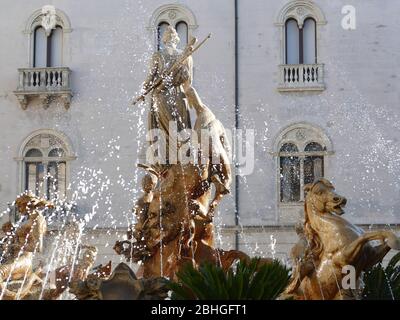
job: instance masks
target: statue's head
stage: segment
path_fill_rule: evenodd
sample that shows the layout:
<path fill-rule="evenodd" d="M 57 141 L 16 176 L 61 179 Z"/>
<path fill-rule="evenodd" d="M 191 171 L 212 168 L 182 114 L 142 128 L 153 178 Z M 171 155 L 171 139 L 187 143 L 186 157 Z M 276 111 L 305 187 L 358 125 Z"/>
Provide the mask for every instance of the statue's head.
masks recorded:
<path fill-rule="evenodd" d="M 168 26 L 165 31 L 162 37 L 162 42 L 163 42 L 165 46 L 177 46 L 180 41 L 179 35 L 178 34 L 175 29 L 171 26 Z"/>
<path fill-rule="evenodd" d="M 339 195 L 334 191 L 335 189 L 331 182 L 323 178 L 319 178 L 312 183 L 306 185 L 304 189 L 306 193 L 306 204 L 312 205 L 312 208 L 318 212 L 316 213 L 335 213 L 339 215 L 345 214 L 343 208 L 346 205 L 347 201 L 345 197 Z"/>

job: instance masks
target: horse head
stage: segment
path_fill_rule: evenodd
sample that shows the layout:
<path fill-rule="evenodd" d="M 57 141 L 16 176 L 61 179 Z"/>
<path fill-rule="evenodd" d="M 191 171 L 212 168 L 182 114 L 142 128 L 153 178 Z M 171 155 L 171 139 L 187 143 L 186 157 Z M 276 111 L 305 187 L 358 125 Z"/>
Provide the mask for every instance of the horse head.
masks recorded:
<path fill-rule="evenodd" d="M 338 215 L 344 214 L 344 208 L 347 202 L 346 198 L 337 194 L 334 187 L 332 183 L 326 179 L 322 178 L 319 178 L 312 183 L 305 186 L 306 198 L 305 197 L 306 212 L 309 211 L 310 207 L 313 208 L 316 213 L 324 214 L 325 213 L 334 213 Z"/>

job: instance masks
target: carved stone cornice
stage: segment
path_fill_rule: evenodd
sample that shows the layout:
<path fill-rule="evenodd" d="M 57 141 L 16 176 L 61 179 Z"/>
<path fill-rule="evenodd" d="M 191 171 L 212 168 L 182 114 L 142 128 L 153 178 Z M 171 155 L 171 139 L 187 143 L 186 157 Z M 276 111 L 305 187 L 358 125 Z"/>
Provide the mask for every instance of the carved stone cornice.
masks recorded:
<path fill-rule="evenodd" d="M 326 24 L 326 20 L 324 15 L 321 9 L 314 3 L 308 0 L 296 0 L 290 2 L 283 7 L 279 13 L 276 21 L 275 25 L 279 26 L 283 26 L 288 19 L 295 19 L 298 24 L 300 29 L 304 26 L 304 21 L 308 18 L 312 18 L 316 20 L 317 25 L 322 25 Z"/>

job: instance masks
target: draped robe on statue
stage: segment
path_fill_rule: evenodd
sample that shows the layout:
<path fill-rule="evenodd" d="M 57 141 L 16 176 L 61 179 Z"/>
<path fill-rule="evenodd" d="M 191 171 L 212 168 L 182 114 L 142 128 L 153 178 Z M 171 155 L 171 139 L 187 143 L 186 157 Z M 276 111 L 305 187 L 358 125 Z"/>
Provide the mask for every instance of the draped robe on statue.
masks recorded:
<path fill-rule="evenodd" d="M 169 150 L 169 127 L 171 120 L 179 133 L 183 129 L 191 128 L 191 123 L 187 99 L 183 90 L 182 85 L 192 82 L 192 70 L 193 62 L 190 56 L 183 64 L 176 73 L 170 76 L 164 77 L 164 84 L 153 91 L 152 96 L 151 109 L 148 118 L 148 130 L 159 129 L 165 134 L 166 142 L 166 150 Z M 165 50 L 161 50 L 153 55 L 149 76 L 144 85 L 144 89 L 149 86 L 160 77 L 162 77 L 164 72 L 170 68 L 179 58 L 182 52 L 178 50 L 172 55 Z M 155 137 L 151 135 L 151 143 L 154 142 Z"/>

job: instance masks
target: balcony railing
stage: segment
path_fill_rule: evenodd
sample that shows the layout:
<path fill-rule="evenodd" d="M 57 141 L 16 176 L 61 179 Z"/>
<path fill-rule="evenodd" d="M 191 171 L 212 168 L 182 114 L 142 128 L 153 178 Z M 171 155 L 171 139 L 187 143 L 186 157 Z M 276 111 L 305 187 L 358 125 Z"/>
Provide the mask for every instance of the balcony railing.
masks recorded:
<path fill-rule="evenodd" d="M 66 67 L 51 67 L 47 68 L 24 68 L 18 69 L 19 73 L 19 82 L 17 90 L 14 92 L 18 99 L 23 109 L 27 108 L 30 97 L 39 97 L 44 108 L 48 108 L 51 98 L 58 97 L 63 101 L 65 109 L 68 109 L 70 105 L 72 94 L 70 84 L 70 78 L 71 70 Z"/>
<path fill-rule="evenodd" d="M 280 81 L 278 89 L 280 91 L 321 91 L 325 89 L 324 78 L 324 64 L 302 64 L 296 65 L 279 65 Z"/>

